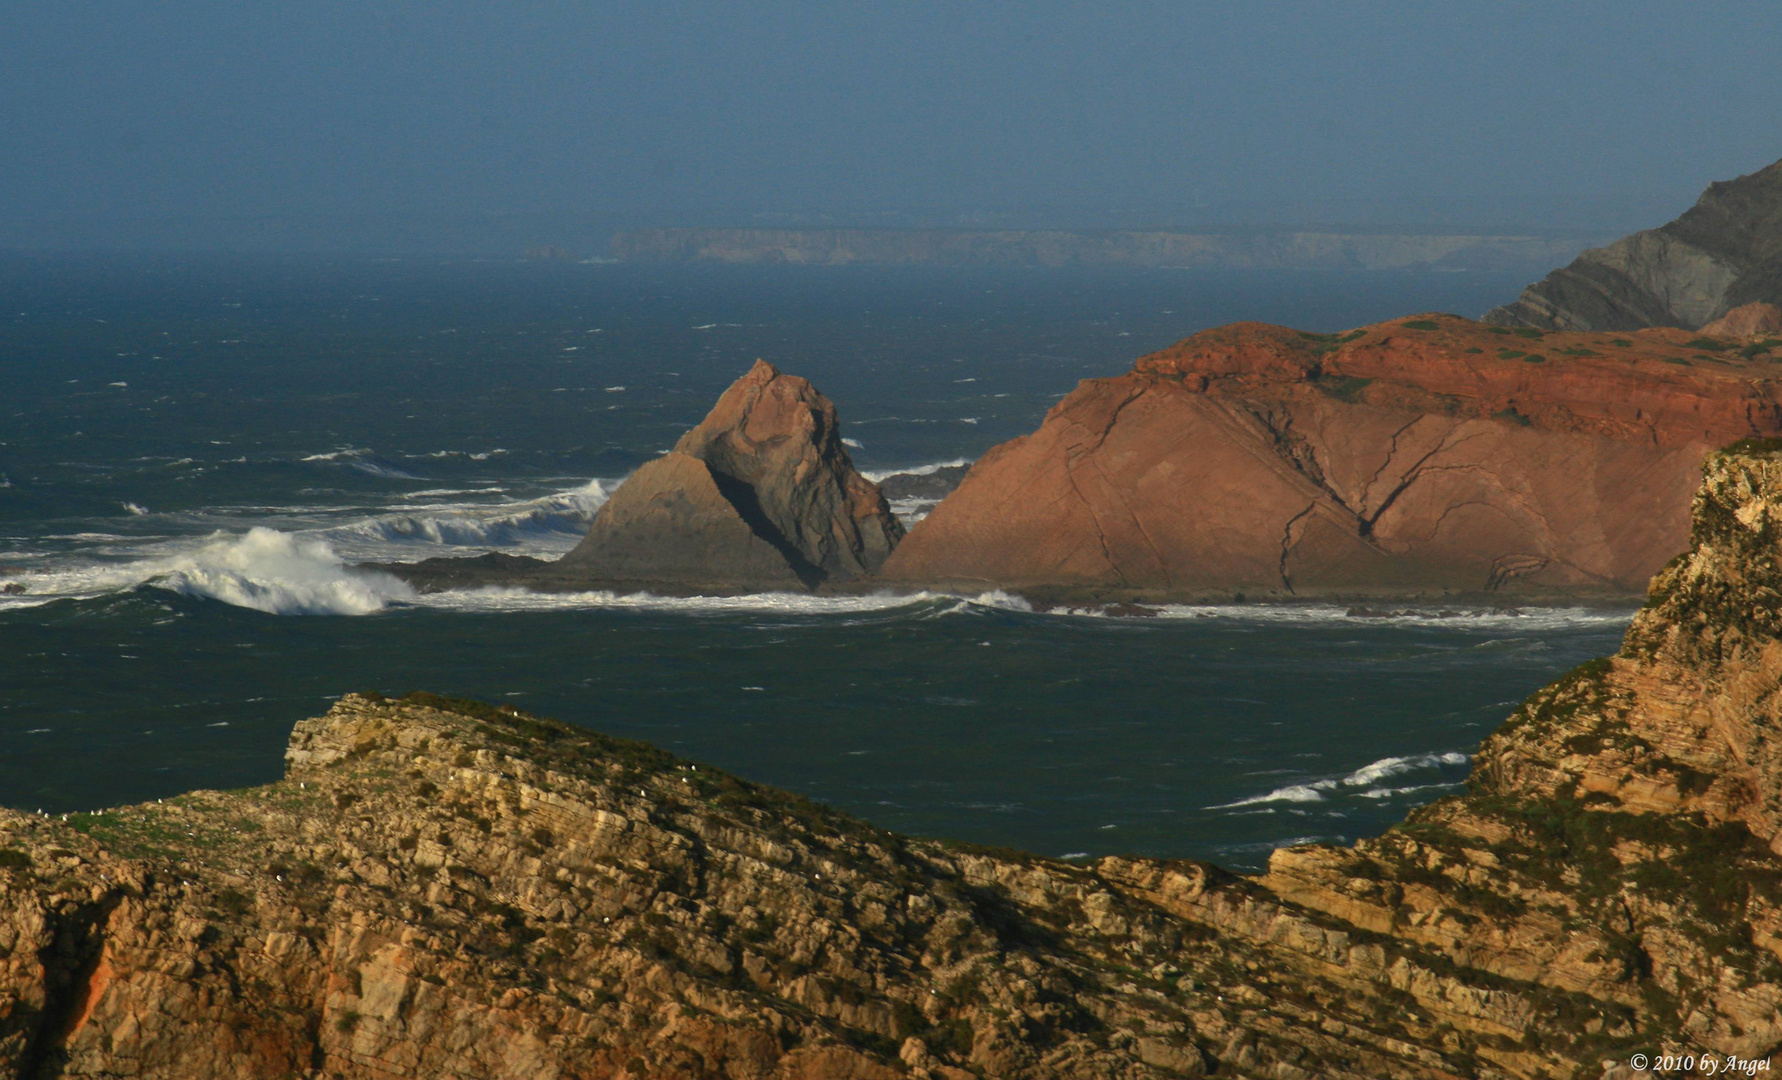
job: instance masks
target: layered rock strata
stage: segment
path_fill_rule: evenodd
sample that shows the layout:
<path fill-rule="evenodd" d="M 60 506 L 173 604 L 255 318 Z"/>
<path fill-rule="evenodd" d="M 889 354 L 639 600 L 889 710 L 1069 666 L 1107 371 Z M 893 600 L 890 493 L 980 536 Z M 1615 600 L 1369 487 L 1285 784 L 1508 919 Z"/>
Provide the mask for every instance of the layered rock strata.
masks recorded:
<path fill-rule="evenodd" d="M 1704 454 L 1738 438 L 1782 433 L 1782 340 L 1738 342 L 1665 329 L 1617 335 L 1511 330 L 1440 314 L 1411 317 L 1330 336 L 1247 322 L 1207 331 L 1140 360 L 1126 376 L 1086 381 L 1050 411 L 1038 431 L 984 453 L 955 492 L 914 528 L 883 569 L 881 579 L 900 583 L 1118 597 L 1485 595 L 1631 597 L 1687 541 L 1689 502 Z"/>
<path fill-rule="evenodd" d="M 1526 288 L 1517 301 L 1487 313 L 1486 322 L 1558 330 L 1611 331 L 1660 326 L 1698 328 L 1732 309 L 1753 302 L 1782 303 L 1782 165 L 1780 161 L 1754 173 L 1710 186 L 1695 206 L 1667 225 L 1631 235 L 1602 248 L 1587 250 L 1568 265 Z"/>
<path fill-rule="evenodd" d="M 1195 863 L 1110 857 L 1083 864 L 896 836 L 799 799 L 633 744 L 502 708 L 431 697 L 352 696 L 292 732 L 283 782 L 59 819 L 0 811 L 0 1076 L 795 1077 L 1627 1077 L 1632 1053 L 1768 1060 L 1782 1043 L 1782 761 L 1772 738 L 1782 707 L 1782 442 L 1712 457 L 1695 508 L 1693 546 L 1660 574 L 1619 655 L 1587 664 L 1529 698 L 1479 750 L 1467 794 L 1436 801 L 1375 841 L 1280 850 L 1256 880 Z"/>

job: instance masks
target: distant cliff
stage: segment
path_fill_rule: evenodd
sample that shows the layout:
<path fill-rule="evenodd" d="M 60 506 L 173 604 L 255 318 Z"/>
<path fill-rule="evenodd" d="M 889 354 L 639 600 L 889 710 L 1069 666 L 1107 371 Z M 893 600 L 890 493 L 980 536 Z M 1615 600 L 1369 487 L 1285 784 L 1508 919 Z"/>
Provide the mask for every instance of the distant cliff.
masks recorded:
<path fill-rule="evenodd" d="M 1544 266 L 1573 257 L 1584 244 L 1578 239 L 1525 236 L 1352 234 L 1323 232 L 1288 232 L 1247 235 L 1202 234 L 1171 231 L 1124 231 L 877 229 L 718 229 L 670 228 L 621 231 L 613 239 L 613 255 L 626 262 L 710 262 L 803 265 L 916 265 L 1014 267 L 1110 266 L 1258 269 L 1511 269 L 1531 265 Z"/>
<path fill-rule="evenodd" d="M 1695 206 L 1665 226 L 1632 234 L 1602 248 L 1586 251 L 1571 263 L 1525 289 L 1518 300 L 1486 314 L 1485 322 L 1559 330 L 1622 331 L 1661 325 L 1696 329 L 1740 306 L 1756 302 L 1782 303 L 1782 160 L 1753 174 L 1710 185 Z"/>

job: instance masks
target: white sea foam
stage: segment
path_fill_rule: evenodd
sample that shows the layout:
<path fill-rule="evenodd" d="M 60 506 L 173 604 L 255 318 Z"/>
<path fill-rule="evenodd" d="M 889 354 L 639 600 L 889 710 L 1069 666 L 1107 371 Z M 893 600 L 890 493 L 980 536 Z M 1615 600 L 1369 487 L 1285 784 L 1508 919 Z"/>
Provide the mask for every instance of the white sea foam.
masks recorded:
<path fill-rule="evenodd" d="M 1347 788 L 1361 788 L 1366 790 L 1350 793 L 1366 798 L 1383 798 L 1415 791 L 1451 786 L 1445 783 L 1426 784 L 1395 788 L 1377 788 L 1380 781 L 1412 772 L 1466 764 L 1470 761 L 1468 755 L 1457 752 L 1443 752 L 1382 758 L 1343 776 L 1284 786 L 1260 795 L 1212 806 L 1206 809 L 1229 809 L 1277 802 L 1296 803 L 1322 802 Z"/>
<path fill-rule="evenodd" d="M 672 597 L 646 593 L 617 593 L 604 590 L 562 593 L 541 593 L 512 587 L 492 587 L 479 589 L 422 594 L 411 602 L 421 606 L 471 612 L 513 612 L 595 608 L 678 612 L 690 615 L 744 613 L 794 616 L 868 614 L 949 600 L 958 608 L 974 602 L 960 598 L 927 593 L 853 596 L 815 596 L 810 594 L 769 592 L 727 596 Z"/>
<path fill-rule="evenodd" d="M 893 475 L 930 475 L 942 469 L 972 465 L 972 459 L 956 458 L 950 460 L 915 466 L 862 471 L 862 475 L 878 484 Z"/>
<path fill-rule="evenodd" d="M 380 516 L 331 529 L 324 535 L 350 557 L 369 561 L 413 559 L 415 544 L 511 549 L 540 556 L 564 552 L 582 537 L 596 512 L 618 482 L 597 479 L 577 488 L 526 501 L 494 504 L 449 504 L 413 507 L 405 512 Z"/>
<path fill-rule="evenodd" d="M 370 448 L 345 447 L 334 451 L 303 456 L 299 460 L 303 462 L 326 463 L 340 463 L 369 474 L 389 479 L 420 479 L 416 476 L 378 457 Z"/>
<path fill-rule="evenodd" d="M 151 512 L 135 502 L 126 501 L 121 504 L 125 510 L 134 516 L 145 516 Z"/>
<path fill-rule="evenodd" d="M 256 527 L 241 535 L 218 534 L 196 551 L 182 557 L 151 579 L 152 583 L 189 595 L 200 596 L 273 614 L 370 614 L 395 601 L 413 600 L 414 592 L 409 586 L 388 575 L 351 569 L 325 542 Z"/>
<path fill-rule="evenodd" d="M 1317 624 L 1420 629 L 1445 626 L 1460 629 L 1490 628 L 1532 631 L 1544 631 L 1570 626 L 1605 626 L 1626 624 L 1632 615 L 1631 609 L 1572 607 L 1531 607 L 1515 609 L 1483 609 L 1460 611 L 1433 609 L 1379 617 L 1350 615 L 1348 608 L 1336 605 L 1311 603 L 1305 604 L 1147 605 L 1158 618 L 1198 618 L 1274 624 Z M 1064 614 L 1085 614 L 1089 612 L 1060 612 Z"/>

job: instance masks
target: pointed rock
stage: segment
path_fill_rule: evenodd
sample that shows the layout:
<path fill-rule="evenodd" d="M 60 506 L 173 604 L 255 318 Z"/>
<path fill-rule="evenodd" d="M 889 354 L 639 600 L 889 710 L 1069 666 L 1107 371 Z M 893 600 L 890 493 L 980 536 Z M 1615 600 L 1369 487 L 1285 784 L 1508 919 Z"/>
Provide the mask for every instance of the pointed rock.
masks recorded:
<path fill-rule="evenodd" d="M 871 574 L 882 564 L 904 533 L 877 486 L 856 470 L 840 438 L 835 406 L 805 379 L 783 374 L 763 360 L 728 389 L 701 424 L 684 434 L 671 453 L 638 469 L 599 510 L 586 538 L 551 571 L 552 582 L 631 583 L 678 588 L 809 588 Z"/>

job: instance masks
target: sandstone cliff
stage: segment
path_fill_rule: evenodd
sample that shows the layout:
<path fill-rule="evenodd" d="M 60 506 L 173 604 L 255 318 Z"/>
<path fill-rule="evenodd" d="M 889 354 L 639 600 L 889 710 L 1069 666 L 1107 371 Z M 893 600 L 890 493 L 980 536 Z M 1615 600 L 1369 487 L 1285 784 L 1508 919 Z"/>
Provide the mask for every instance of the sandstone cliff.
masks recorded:
<path fill-rule="evenodd" d="M 1665 226 L 1632 234 L 1605 247 L 1586 251 L 1573 262 L 1525 289 L 1517 301 L 1487 313 L 1485 322 L 1562 330 L 1615 331 L 1657 326 L 1700 327 L 1735 307 L 1754 302 L 1782 303 L 1782 165 L 1780 161 L 1750 175 L 1710 185 L 1695 206 Z"/>
<path fill-rule="evenodd" d="M 1773 738 L 1782 702 L 1782 442 L 1709 458 L 1688 552 L 1665 568 L 1617 656 L 1585 665 L 1527 700 L 1477 754 L 1469 794 L 1436 802 L 1375 841 L 1279 851 L 1258 880 L 1191 863 L 1112 857 L 1084 865 L 902 837 L 640 745 L 499 708 L 432 697 L 351 697 L 292 732 L 283 782 L 57 819 L 0 811 L 0 1076 L 801 1077 L 1627 1077 L 1629 1055 L 1674 1052 L 1767 1060 L 1782 1044 L 1782 760 Z"/>
<path fill-rule="evenodd" d="M 1574 256 L 1584 245 L 1576 239 L 1528 236 L 1363 234 L 1302 231 L 1247 235 L 1192 233 L 1168 230 L 780 229 L 662 228 L 621 231 L 613 240 L 614 256 L 628 262 L 674 262 L 691 261 L 788 265 L 915 265 L 1020 267 L 1106 266 L 1249 269 L 1396 269 L 1497 270 L 1546 265 Z"/>
<path fill-rule="evenodd" d="M 1689 501 L 1704 453 L 1740 437 L 1782 433 L 1782 340 L 1741 343 L 1663 329 L 1617 336 L 1489 327 L 1452 316 L 1429 314 L 1329 336 L 1252 323 L 1209 330 L 1138 361 L 1127 376 L 1087 381 L 1050 411 L 1038 431 L 986 452 L 955 491 L 912 531 L 883 569 L 881 579 L 912 584 L 1162 598 L 1477 593 L 1529 596 L 1632 596 L 1687 540 Z"/>

